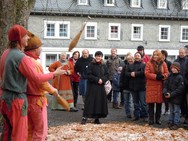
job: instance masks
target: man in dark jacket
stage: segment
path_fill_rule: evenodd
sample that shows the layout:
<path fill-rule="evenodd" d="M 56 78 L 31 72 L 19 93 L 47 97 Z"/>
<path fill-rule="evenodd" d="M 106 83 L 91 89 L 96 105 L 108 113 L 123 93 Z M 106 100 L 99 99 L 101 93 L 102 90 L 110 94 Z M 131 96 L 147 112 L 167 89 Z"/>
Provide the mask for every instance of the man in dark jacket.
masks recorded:
<path fill-rule="evenodd" d="M 186 55 L 186 49 L 184 48 L 180 48 L 179 50 L 179 54 L 178 58 L 173 62 L 177 62 L 180 63 L 180 74 L 183 76 L 185 76 L 185 70 L 186 72 L 185 68 L 186 64 L 185 66 L 187 56 Z M 186 93 L 184 90 L 183 95 L 183 100 L 181 104 L 181 114 L 185 119 L 184 123 L 187 124 L 188 114 L 187 110 L 188 112 L 186 98 L 186 94 L 184 93 Z"/>
<path fill-rule="evenodd" d="M 79 90 L 79 94 L 82 95 L 83 101 L 84 103 L 86 94 L 87 80 L 87 70 L 88 66 L 91 62 L 93 59 L 94 58 L 89 55 L 89 51 L 86 49 L 85 48 L 82 52 L 82 57 L 78 59 L 78 61 L 76 63 L 74 68 L 77 75 L 80 75 Z"/>

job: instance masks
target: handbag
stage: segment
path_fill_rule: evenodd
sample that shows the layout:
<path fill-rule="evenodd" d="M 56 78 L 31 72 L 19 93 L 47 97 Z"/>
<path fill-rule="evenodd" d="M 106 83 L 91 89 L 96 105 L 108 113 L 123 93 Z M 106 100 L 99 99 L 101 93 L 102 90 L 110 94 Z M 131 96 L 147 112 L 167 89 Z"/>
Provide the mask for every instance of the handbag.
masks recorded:
<path fill-rule="evenodd" d="M 109 81 L 110 80 L 106 81 L 104 86 L 106 94 L 108 95 L 110 92 L 112 88 L 111 82 Z"/>

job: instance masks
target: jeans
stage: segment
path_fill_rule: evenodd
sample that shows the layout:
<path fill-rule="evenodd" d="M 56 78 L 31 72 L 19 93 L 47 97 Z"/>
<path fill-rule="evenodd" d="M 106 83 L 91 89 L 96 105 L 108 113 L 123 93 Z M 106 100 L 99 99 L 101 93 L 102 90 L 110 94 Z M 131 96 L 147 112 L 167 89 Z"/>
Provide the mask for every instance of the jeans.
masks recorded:
<path fill-rule="evenodd" d="M 119 92 L 120 91 L 113 91 L 113 102 L 114 104 L 118 104 Z"/>
<path fill-rule="evenodd" d="M 131 100 L 132 100 L 130 91 L 126 90 L 123 90 L 124 98 L 124 102 L 125 112 L 127 116 L 130 116 L 131 114 Z"/>
<path fill-rule="evenodd" d="M 74 99 L 74 107 L 78 106 L 77 105 L 78 95 L 78 90 L 79 82 L 72 82 L 72 87 Z"/>
<path fill-rule="evenodd" d="M 174 103 L 169 103 L 170 113 L 169 118 L 169 122 L 172 123 L 176 124 L 177 126 L 180 122 L 180 113 L 181 109 L 180 111 L 180 105 L 172 104 Z"/>
<path fill-rule="evenodd" d="M 82 97 L 83 98 L 83 102 L 85 102 L 86 91 L 87 87 L 87 80 L 85 79 L 80 79 L 79 86 L 79 93 Z"/>
<path fill-rule="evenodd" d="M 146 102 L 146 98 L 145 94 L 146 95 L 145 91 L 131 91 L 133 97 L 134 111 L 134 115 L 136 118 L 140 118 L 141 116 L 144 117 L 148 117 L 148 110 Z"/>

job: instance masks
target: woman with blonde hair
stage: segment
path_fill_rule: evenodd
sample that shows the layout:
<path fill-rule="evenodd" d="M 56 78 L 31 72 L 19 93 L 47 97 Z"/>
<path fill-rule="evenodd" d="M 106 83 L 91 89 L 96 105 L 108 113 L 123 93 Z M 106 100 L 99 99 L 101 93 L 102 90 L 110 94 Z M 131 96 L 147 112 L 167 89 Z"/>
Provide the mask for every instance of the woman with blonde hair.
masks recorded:
<path fill-rule="evenodd" d="M 149 112 L 149 125 L 155 124 L 154 123 L 154 117 L 155 119 L 155 123 L 160 125 L 161 124 L 160 120 L 161 114 L 161 109 L 163 100 L 162 93 L 163 81 L 167 78 L 168 74 L 168 69 L 166 63 L 164 62 L 164 58 L 160 50 L 155 50 L 153 53 L 152 58 L 147 62 L 145 70 L 146 82 L 146 103 L 148 104 Z M 153 109 L 157 108 L 156 109 L 156 110 Z M 155 113 L 153 112 L 156 111 Z"/>

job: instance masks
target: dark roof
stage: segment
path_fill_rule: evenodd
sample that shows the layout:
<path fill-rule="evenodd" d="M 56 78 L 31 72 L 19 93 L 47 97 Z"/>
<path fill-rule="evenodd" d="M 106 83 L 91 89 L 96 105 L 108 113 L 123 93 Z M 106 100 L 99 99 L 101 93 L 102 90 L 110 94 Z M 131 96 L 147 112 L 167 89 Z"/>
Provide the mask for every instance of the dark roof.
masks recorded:
<path fill-rule="evenodd" d="M 36 0 L 36 2 L 31 14 L 48 14 L 55 15 L 53 14 L 71 16 L 71 15 L 75 16 L 79 15 L 82 16 L 86 16 L 90 15 L 98 17 L 112 17 L 137 18 L 141 18 L 164 19 L 174 19 L 183 20 L 188 19 L 188 10 L 182 10 L 181 5 L 181 0 L 168 0 L 168 4 L 167 9 L 157 9 L 157 0 L 142 0 L 141 8 L 134 8 L 130 7 L 130 0 L 115 0 L 115 6 L 104 6 L 104 0 L 89 0 L 89 5 L 79 5 L 77 4 L 77 0 Z"/>

